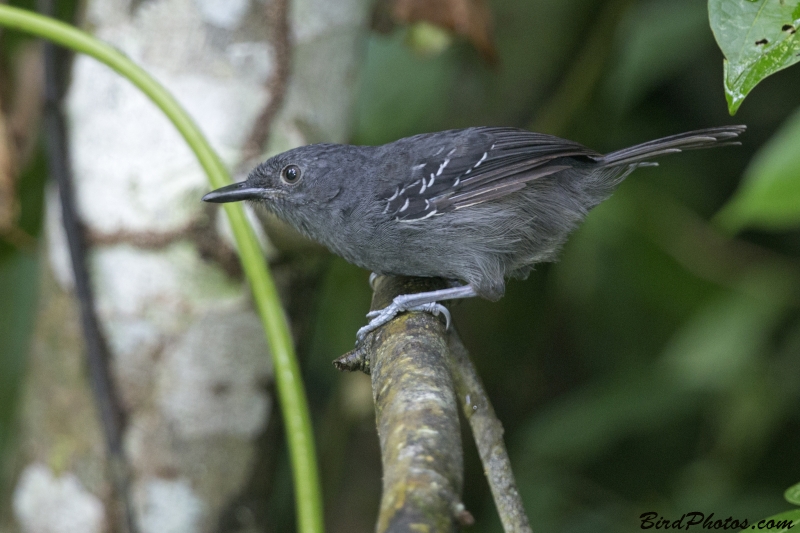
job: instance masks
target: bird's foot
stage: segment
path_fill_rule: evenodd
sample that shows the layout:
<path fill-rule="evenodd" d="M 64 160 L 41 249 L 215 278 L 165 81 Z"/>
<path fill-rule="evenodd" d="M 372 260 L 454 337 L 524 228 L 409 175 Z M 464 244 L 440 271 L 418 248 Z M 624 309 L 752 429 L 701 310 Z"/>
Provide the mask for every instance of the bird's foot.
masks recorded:
<path fill-rule="evenodd" d="M 388 322 L 399 313 L 405 311 L 422 311 L 431 313 L 437 316 L 441 313 L 445 315 L 448 329 L 450 328 L 451 318 L 449 310 L 438 302 L 445 300 L 474 297 L 478 294 L 471 285 L 460 285 L 443 289 L 421 293 L 398 295 L 387 308 L 368 313 L 367 317 L 371 319 L 369 323 L 357 332 L 357 344 L 361 343 L 368 334 Z"/>
<path fill-rule="evenodd" d="M 398 297 L 390 305 L 383 309 L 369 312 L 366 316 L 371 320 L 367 325 L 359 329 L 357 333 L 357 339 L 359 343 L 371 332 L 390 321 L 398 314 L 405 311 L 419 311 L 432 313 L 435 316 L 444 315 L 446 319 L 446 329 L 449 329 L 452 321 L 450 312 L 445 306 L 437 302 L 432 302 L 419 305 L 405 306 L 402 297 Z"/>
<path fill-rule="evenodd" d="M 436 316 L 443 314 L 446 319 L 446 329 L 449 331 L 452 319 L 448 308 L 437 302 L 432 302 L 425 304 L 401 308 L 395 312 L 389 319 L 393 318 L 397 314 L 403 311 L 415 311 L 428 312 Z M 382 315 L 390 306 L 381 310 L 371 311 L 366 314 L 367 318 L 374 318 Z"/>
<path fill-rule="evenodd" d="M 386 308 L 368 313 L 367 317 L 371 319 L 369 323 L 359 329 L 356 336 L 357 338 L 357 344 L 361 343 L 368 334 L 388 322 L 398 314 L 402 310 L 394 302 L 388 306 Z"/>

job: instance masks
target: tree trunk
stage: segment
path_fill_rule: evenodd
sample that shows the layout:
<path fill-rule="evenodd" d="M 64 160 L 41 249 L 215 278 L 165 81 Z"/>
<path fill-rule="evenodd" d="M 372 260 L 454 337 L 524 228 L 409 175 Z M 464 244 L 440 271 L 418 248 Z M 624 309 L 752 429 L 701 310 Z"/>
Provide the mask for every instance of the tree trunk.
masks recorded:
<path fill-rule="evenodd" d="M 230 502 L 245 489 L 257 451 L 256 441 L 271 414 L 271 367 L 265 339 L 218 211 L 198 200 L 208 188 L 205 176 L 186 145 L 158 109 L 123 78 L 90 58 L 75 58 L 67 104 L 76 203 L 90 245 L 89 264 L 97 311 L 112 354 L 112 376 L 124 416 L 123 441 L 135 522 L 143 533 L 216 531 Z M 289 6 L 291 30 L 282 52 L 266 29 L 267 4 L 254 0 L 89 0 L 85 15 L 94 34 L 123 50 L 170 89 L 198 123 L 222 158 L 232 167 L 239 163 L 252 129 L 276 92 L 275 73 L 282 60 L 275 51 L 292 54 L 292 67 L 282 109 L 266 130 L 272 133 L 269 145 L 279 151 L 312 141 L 346 142 L 368 10 L 366 0 L 296 0 Z M 120 511 L 111 480 L 116 466 L 107 464 L 102 430 L 86 376 L 83 341 L 58 199 L 52 192 L 48 196 L 46 253 L 50 269 L 45 268 L 38 321 L 22 403 L 17 478 L 12 499 L 16 529 L 27 532 L 121 531 Z M 239 530 L 264 528 L 242 515 Z M 270 258 L 277 252 L 262 234 L 263 247 Z"/>

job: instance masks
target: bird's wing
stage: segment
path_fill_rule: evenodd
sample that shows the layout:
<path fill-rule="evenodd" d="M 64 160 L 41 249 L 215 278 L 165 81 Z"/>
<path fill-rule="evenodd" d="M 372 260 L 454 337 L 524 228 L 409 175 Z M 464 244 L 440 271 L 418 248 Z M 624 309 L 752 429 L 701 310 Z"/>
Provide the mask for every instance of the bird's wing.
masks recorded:
<path fill-rule="evenodd" d="M 567 157 L 598 159 L 601 155 L 577 143 L 552 136 L 511 128 L 474 128 L 467 130 L 430 135 L 430 143 L 423 151 L 428 152 L 417 157 L 409 172 L 408 178 L 382 194 L 381 199 L 385 202 L 384 213 L 398 220 L 407 221 L 424 219 L 499 198 L 524 188 L 528 182 L 572 167 L 569 161 L 553 164 L 554 160 Z M 420 135 L 415 143 L 418 148 L 420 139 L 428 139 Z"/>

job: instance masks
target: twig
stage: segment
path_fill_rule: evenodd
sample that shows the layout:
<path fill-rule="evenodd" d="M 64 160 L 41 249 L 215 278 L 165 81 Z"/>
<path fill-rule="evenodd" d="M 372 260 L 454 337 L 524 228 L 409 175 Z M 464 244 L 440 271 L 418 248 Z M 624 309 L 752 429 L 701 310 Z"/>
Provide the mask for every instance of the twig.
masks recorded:
<path fill-rule="evenodd" d="M 245 144 L 242 151 L 241 160 L 244 164 L 258 156 L 262 151 L 268 140 L 272 123 L 283 103 L 287 91 L 291 68 L 292 45 L 289 18 L 289 0 L 269 0 L 266 7 L 266 23 L 269 30 L 275 64 L 275 68 L 266 84 L 270 94 L 269 101 L 256 120 Z"/>
<path fill-rule="evenodd" d="M 528 533 L 532 531 L 517 488 L 506 448 L 503 439 L 504 430 L 495 413 L 481 381 L 460 338 L 455 330 L 451 330 L 448 341 L 451 354 L 451 369 L 459 402 L 470 425 L 491 491 L 503 526 L 506 533 Z"/>
<path fill-rule="evenodd" d="M 448 351 L 444 327 L 439 319 L 428 313 L 405 313 L 370 335 L 365 341 L 369 356 L 378 431 L 381 445 L 383 469 L 383 492 L 376 531 L 380 533 L 416 531 L 452 532 L 458 524 L 469 524 L 472 518 L 459 500 L 463 482 L 463 461 L 456 401 L 448 362 Z M 443 288 L 441 280 L 392 277 L 380 277 L 373 300 L 373 308 L 382 308 L 398 294 Z"/>
<path fill-rule="evenodd" d="M 87 266 L 87 250 L 84 230 L 77 212 L 69 158 L 65 121 L 61 105 L 63 86 L 59 78 L 57 50 L 54 44 L 46 43 L 44 49 L 45 77 L 45 108 L 44 121 L 49 170 L 58 185 L 62 209 L 63 222 L 70 254 L 86 347 L 90 381 L 101 420 L 108 456 L 109 474 L 117 497 L 122 508 L 122 531 L 136 532 L 129 487 L 130 470 L 123 451 L 122 434 L 125 418 L 115 388 L 110 367 L 110 352 L 100 327 L 94 304 L 94 297 Z M 52 0 L 39 0 L 39 10 L 48 15 L 53 13 Z"/>

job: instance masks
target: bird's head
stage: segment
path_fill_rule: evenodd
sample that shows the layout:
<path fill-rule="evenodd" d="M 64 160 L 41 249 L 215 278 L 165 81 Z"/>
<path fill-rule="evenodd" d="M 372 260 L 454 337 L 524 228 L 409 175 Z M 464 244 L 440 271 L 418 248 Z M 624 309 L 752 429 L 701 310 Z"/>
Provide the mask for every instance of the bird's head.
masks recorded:
<path fill-rule="evenodd" d="M 262 204 L 289 222 L 309 210 L 324 210 L 324 205 L 331 202 L 340 194 L 343 183 L 338 178 L 350 157 L 346 148 L 356 148 L 332 144 L 317 144 L 296 148 L 272 157 L 260 164 L 250 172 L 246 180 L 223 187 L 206 194 L 201 200 L 208 202 L 222 203 L 246 200 L 251 200 Z"/>

